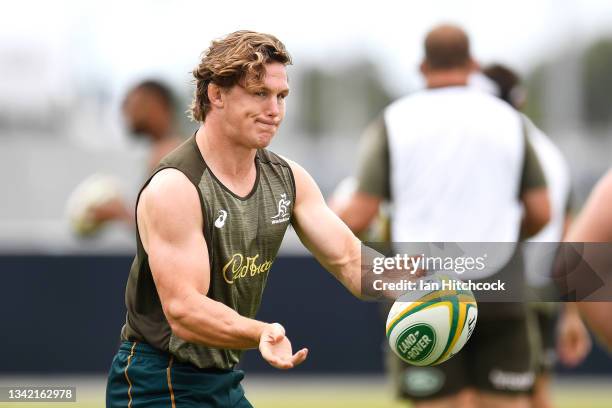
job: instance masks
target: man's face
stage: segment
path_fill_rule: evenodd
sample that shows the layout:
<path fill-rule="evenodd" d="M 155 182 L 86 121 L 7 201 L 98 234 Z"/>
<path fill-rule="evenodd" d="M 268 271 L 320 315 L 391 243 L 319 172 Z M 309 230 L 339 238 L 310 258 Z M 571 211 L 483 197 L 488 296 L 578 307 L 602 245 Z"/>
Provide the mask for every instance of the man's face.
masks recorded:
<path fill-rule="evenodd" d="M 246 86 L 242 82 L 223 92 L 224 105 L 223 110 L 224 123 L 229 136 L 237 143 L 249 148 L 262 148 L 268 146 L 279 127 L 285 115 L 285 99 L 289 92 L 288 82 L 285 65 L 274 62 L 265 65 L 265 75 L 261 84 Z"/>
<path fill-rule="evenodd" d="M 151 116 L 154 112 L 154 99 L 147 91 L 140 89 L 136 89 L 129 93 L 126 98 L 123 105 L 123 113 L 126 125 L 130 132 L 136 135 L 143 136 L 148 135 L 151 130 L 150 128 Z"/>

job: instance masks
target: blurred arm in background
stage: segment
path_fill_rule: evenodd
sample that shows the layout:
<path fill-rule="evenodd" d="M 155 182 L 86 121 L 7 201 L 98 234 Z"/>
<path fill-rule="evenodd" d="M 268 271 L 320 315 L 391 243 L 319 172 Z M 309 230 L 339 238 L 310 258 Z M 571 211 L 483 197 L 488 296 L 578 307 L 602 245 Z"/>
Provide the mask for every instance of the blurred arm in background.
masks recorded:
<path fill-rule="evenodd" d="M 583 209 L 569 230 L 566 238 L 566 242 L 612 242 L 612 210 L 609 205 L 612 201 L 612 171 L 609 171 L 596 185 L 590 195 Z M 612 302 L 579 302 L 575 304 L 588 325 L 611 350 L 612 348 L 612 321 L 610 317 L 612 313 Z"/>
<path fill-rule="evenodd" d="M 568 367 L 572 367 L 576 366 L 582 362 L 590 352 L 592 348 L 592 341 L 575 302 L 566 302 L 559 317 L 557 345 L 556 346 L 558 355 L 561 362 Z M 565 240 L 574 220 L 572 213 L 572 194 L 570 193 L 563 230 L 563 240 Z"/>
<path fill-rule="evenodd" d="M 346 193 L 347 197 L 339 197 L 335 196 L 330 199 L 330 207 L 355 234 L 359 234 L 365 231 L 371 224 L 378 214 L 382 202 L 390 198 L 390 190 L 389 153 L 386 132 L 382 115 L 367 127 L 361 140 L 357 179 L 353 188 Z"/>
<path fill-rule="evenodd" d="M 569 367 L 574 367 L 581 363 L 591 350 L 592 344 L 587 330 L 582 320 L 576 303 L 570 302 L 564 303 L 562 312 L 559 317 L 557 345 L 556 346 L 560 361 L 565 365 Z"/>
<path fill-rule="evenodd" d="M 534 149 L 527 136 L 525 139 L 525 152 L 523 170 L 520 189 L 520 199 L 523 205 L 524 209 L 523 217 L 521 225 L 521 237 L 526 238 L 530 237 L 538 233 L 551 219 L 551 208 L 548 190 L 542 169 Z"/>

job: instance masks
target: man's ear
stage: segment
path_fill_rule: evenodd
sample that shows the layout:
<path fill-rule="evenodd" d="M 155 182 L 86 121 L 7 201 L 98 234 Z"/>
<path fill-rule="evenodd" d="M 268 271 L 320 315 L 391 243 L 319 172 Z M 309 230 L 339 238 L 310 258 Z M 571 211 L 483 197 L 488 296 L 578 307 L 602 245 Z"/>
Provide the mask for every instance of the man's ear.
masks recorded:
<path fill-rule="evenodd" d="M 480 65 L 477 61 L 472 58 L 470 58 L 469 63 L 469 71 L 472 72 L 476 72 L 481 71 L 481 69 Z"/>
<path fill-rule="evenodd" d="M 429 69 L 429 65 L 426 60 L 423 60 L 419 66 L 421 74 L 425 75 L 428 73 Z"/>
<path fill-rule="evenodd" d="M 224 101 L 222 89 L 217 85 L 213 83 L 209 83 L 207 91 L 208 96 L 211 106 L 221 109 L 224 105 Z"/>

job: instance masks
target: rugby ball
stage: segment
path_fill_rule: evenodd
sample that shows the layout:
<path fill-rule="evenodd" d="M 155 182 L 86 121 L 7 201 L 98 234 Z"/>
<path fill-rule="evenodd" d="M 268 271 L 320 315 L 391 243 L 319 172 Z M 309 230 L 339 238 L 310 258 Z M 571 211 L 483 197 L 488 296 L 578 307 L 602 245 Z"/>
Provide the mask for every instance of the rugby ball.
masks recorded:
<path fill-rule="evenodd" d="M 395 301 L 389 313 L 386 325 L 386 333 L 391 350 L 404 361 L 416 366 L 430 366 L 440 364 L 459 352 L 467 342 L 475 327 L 478 313 L 477 304 L 471 290 L 454 290 L 453 282 L 460 282 L 458 279 L 434 275 L 417 281 L 417 289 L 404 294 Z"/>
<path fill-rule="evenodd" d="M 72 232 L 81 237 L 90 236 L 97 232 L 102 227 L 103 223 L 97 222 L 91 216 L 91 208 L 121 198 L 122 194 L 119 185 L 119 181 L 113 176 L 102 174 L 94 174 L 80 183 L 71 194 L 67 201 L 66 212 Z"/>

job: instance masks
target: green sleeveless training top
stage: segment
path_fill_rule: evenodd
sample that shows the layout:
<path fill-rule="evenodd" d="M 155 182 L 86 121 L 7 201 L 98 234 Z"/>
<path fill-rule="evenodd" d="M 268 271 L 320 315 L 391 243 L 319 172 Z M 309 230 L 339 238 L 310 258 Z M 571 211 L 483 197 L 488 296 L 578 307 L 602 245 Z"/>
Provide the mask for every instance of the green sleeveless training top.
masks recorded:
<path fill-rule="evenodd" d="M 193 183 L 199 194 L 204 223 L 204 234 L 208 248 L 211 275 L 208 296 L 227 305 L 243 316 L 254 318 L 259 307 L 269 271 L 280 247 L 284 235 L 291 221 L 292 211 L 295 200 L 295 182 L 289 165 L 280 157 L 265 149 L 258 149 L 255 160 L 257 174 L 253 190 L 245 197 L 236 196 L 219 181 L 206 165 L 193 136 L 161 161 L 141 190 L 145 188 L 155 174 L 166 167 L 180 170 Z M 173 334 L 164 315 L 148 262 L 148 258 L 137 231 L 137 253 L 130 270 L 126 290 L 125 299 L 127 310 L 126 321 L 121 333 L 122 339 L 130 341 L 144 341 L 156 348 L 170 352 L 180 361 L 188 361 L 201 368 L 231 369 L 238 363 L 242 352 L 238 350 L 224 350 L 186 342 Z"/>

